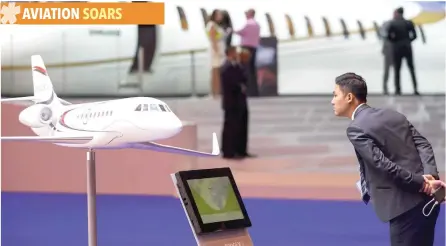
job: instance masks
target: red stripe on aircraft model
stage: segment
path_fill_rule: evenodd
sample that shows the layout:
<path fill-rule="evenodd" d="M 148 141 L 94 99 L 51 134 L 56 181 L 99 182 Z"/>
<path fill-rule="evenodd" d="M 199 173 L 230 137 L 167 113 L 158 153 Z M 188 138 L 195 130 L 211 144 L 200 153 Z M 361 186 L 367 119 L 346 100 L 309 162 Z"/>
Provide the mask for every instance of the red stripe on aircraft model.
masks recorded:
<path fill-rule="evenodd" d="M 68 128 L 72 128 L 70 127 L 68 127 L 65 122 L 64 119 L 65 121 L 65 116 L 66 116 L 68 112 L 72 111 L 74 109 L 70 109 L 70 110 L 65 111 L 61 116 L 59 120 L 60 124 Z"/>
<path fill-rule="evenodd" d="M 39 66 L 35 66 L 34 65 L 33 70 L 38 72 L 46 76 L 47 76 L 47 71 L 43 68 Z"/>

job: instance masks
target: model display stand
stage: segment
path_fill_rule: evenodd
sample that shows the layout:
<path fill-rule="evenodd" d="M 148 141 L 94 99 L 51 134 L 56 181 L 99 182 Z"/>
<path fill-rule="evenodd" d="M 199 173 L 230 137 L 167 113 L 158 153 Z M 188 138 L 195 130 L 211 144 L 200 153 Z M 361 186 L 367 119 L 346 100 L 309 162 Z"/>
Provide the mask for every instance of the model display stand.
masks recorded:
<path fill-rule="evenodd" d="M 210 169 L 183 171 L 176 173 L 170 174 L 177 193 L 182 205 L 198 246 L 252 246 L 253 243 L 247 228 L 251 226 L 251 223 L 236 185 L 229 168 L 218 168 L 214 169 Z M 210 214 L 204 216 L 218 216 L 221 220 L 203 223 L 203 215 L 197 205 L 198 201 L 194 201 L 191 190 L 188 186 L 184 181 L 192 181 L 197 180 L 201 181 L 205 179 L 211 179 L 214 178 L 226 178 L 231 181 L 233 190 L 238 202 L 238 210 L 227 211 L 221 208 L 223 212 L 214 215 Z M 229 170 L 230 177 L 224 177 L 222 173 L 227 173 Z M 205 186 L 205 190 L 212 190 L 214 187 Z M 227 219 L 223 216 L 240 216 Z M 229 200 L 225 203 L 228 208 Z M 235 199 L 233 199 L 231 205 L 234 204 Z M 218 177 L 218 173 L 223 176 Z M 215 175 L 217 173 L 217 177 L 211 177 Z M 198 177 L 203 175 L 205 177 Z M 196 177 L 191 177 L 195 175 Z M 221 189 L 217 187 L 216 189 Z"/>

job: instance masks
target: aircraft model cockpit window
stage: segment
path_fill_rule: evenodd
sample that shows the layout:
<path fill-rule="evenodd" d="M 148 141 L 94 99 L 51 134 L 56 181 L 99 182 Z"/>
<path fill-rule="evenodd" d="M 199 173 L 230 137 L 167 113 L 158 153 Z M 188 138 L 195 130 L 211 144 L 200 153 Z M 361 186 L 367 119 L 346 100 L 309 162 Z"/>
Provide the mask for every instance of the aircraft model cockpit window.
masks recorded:
<path fill-rule="evenodd" d="M 182 7 L 177 6 L 178 14 L 179 14 L 180 22 L 182 30 L 187 31 L 188 29 L 188 22 L 184 11 Z"/>
<path fill-rule="evenodd" d="M 164 107 L 163 105 L 159 104 L 159 108 L 160 106 L 161 111 L 166 112 L 167 111 Z"/>
<path fill-rule="evenodd" d="M 150 104 L 150 111 L 159 111 L 159 110 L 156 104 Z"/>
<path fill-rule="evenodd" d="M 164 106 L 167 111 L 167 112 L 171 112 L 170 108 L 166 105 L 164 105 Z"/>
<path fill-rule="evenodd" d="M 135 110 L 136 111 L 141 111 L 141 104 L 139 104 Z"/>
<path fill-rule="evenodd" d="M 148 104 L 144 104 L 143 107 L 143 111 L 149 111 L 149 109 Z"/>
<path fill-rule="evenodd" d="M 273 21 L 269 13 L 266 13 L 265 15 L 267 20 L 270 32 L 270 34 L 272 37 L 276 36 L 275 33 L 275 29 Z"/>

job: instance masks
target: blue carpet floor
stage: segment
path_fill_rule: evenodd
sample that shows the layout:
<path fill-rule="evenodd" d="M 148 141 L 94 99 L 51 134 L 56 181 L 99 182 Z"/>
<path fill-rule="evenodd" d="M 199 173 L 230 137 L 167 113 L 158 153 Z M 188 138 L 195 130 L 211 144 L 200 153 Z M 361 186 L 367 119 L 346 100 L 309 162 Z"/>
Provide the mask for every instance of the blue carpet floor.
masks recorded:
<path fill-rule="evenodd" d="M 244 199 L 253 224 L 250 232 L 256 246 L 294 246 L 298 245 L 315 246 L 330 246 L 334 245 L 351 246 L 388 246 L 388 226 L 377 219 L 370 206 L 366 206 L 360 202 L 288 200 Z M 2 192 L 2 205 L 1 246 L 87 246 L 87 208 L 85 195 L 10 193 Z M 175 246 L 179 245 L 186 246 L 196 244 L 180 203 L 177 199 L 170 197 L 100 195 L 97 200 L 98 216 L 98 246 L 146 246 L 150 245 Z M 445 246 L 445 215 L 443 206 L 438 222 L 435 246 Z"/>

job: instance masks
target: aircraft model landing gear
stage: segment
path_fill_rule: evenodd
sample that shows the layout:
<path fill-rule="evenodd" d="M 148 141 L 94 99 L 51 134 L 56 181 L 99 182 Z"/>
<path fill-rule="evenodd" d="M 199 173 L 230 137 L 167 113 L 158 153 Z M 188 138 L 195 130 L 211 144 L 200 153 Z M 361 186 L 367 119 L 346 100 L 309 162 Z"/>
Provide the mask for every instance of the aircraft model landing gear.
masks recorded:
<path fill-rule="evenodd" d="M 96 204 L 96 178 L 95 153 L 93 149 L 88 149 L 87 154 L 87 190 L 88 212 L 88 246 L 97 246 L 97 227 Z"/>

